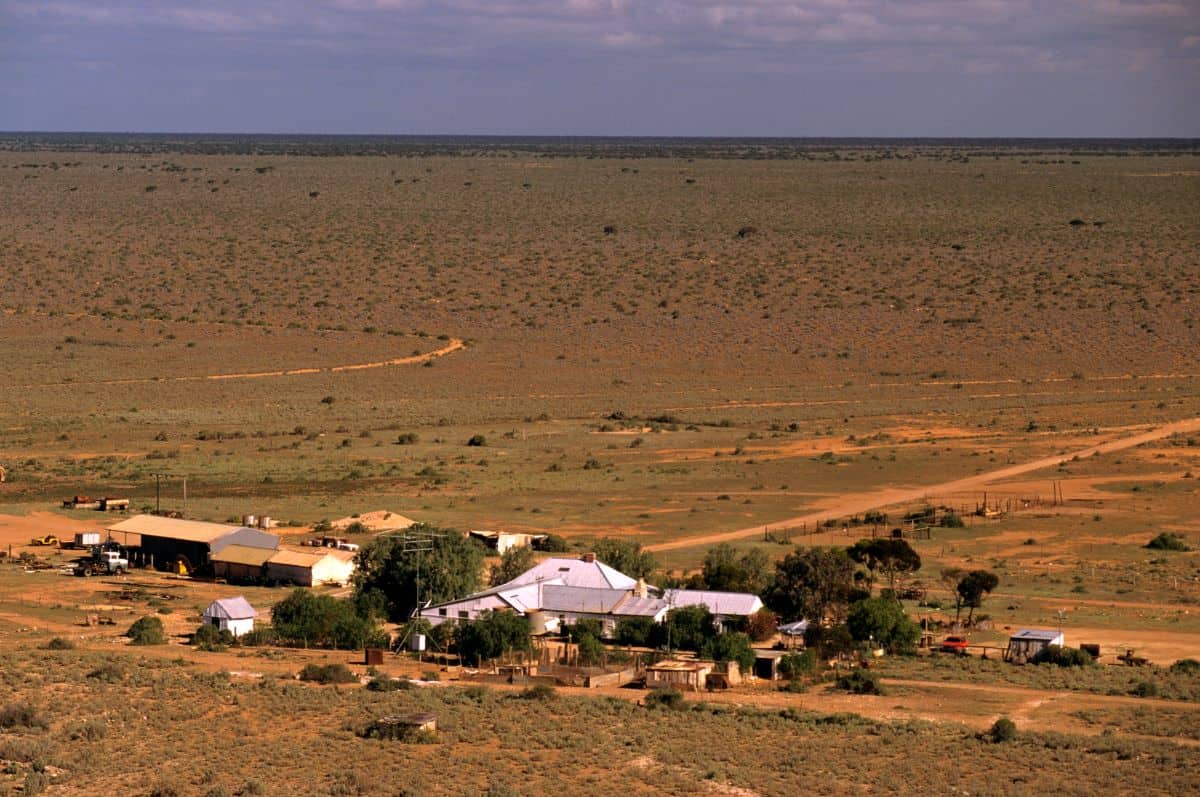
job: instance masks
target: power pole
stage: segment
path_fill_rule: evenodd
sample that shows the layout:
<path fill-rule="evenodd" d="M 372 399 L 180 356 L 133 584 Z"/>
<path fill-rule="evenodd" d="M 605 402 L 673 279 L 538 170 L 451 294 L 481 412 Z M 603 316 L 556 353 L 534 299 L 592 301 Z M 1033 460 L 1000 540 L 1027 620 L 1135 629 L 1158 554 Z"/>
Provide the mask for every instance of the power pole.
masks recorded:
<path fill-rule="evenodd" d="M 155 474 L 156 486 L 156 495 L 155 514 L 157 515 L 161 514 L 161 474 Z"/>

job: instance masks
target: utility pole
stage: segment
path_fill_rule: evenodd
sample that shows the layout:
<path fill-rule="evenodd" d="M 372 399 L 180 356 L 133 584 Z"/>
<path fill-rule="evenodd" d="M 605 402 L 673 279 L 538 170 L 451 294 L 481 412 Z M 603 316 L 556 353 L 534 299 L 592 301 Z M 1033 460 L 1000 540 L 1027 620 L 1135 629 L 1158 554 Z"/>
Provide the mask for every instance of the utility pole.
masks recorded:
<path fill-rule="evenodd" d="M 183 477 L 183 487 L 182 510 L 182 515 L 186 517 L 187 513 L 187 477 L 185 474 Z"/>
<path fill-rule="evenodd" d="M 156 495 L 155 514 L 157 515 L 161 514 L 161 474 L 155 474 L 156 488 Z"/>

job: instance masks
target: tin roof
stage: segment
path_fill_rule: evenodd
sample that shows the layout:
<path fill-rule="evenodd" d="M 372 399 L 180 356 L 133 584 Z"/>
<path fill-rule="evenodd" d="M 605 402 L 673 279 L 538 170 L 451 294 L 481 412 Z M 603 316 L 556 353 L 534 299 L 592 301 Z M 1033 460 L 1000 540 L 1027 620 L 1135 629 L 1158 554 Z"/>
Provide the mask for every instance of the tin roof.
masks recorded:
<path fill-rule="evenodd" d="M 258 613 L 243 596 L 234 597 L 216 600 L 205 610 L 204 616 L 235 620 L 240 619 L 250 619 L 256 617 Z"/>
<path fill-rule="evenodd" d="M 329 549 L 317 549 L 313 552 L 282 548 L 270 555 L 267 561 L 271 564 L 285 566 L 312 567 L 325 558 L 332 555 L 333 551 Z"/>
<path fill-rule="evenodd" d="M 148 536 L 194 542 L 209 543 L 238 529 L 235 525 L 162 517 L 151 515 L 138 515 L 106 528 L 108 532 L 135 533 L 144 537 Z"/>
<path fill-rule="evenodd" d="M 701 605 L 706 606 L 712 614 L 747 616 L 751 615 L 763 608 L 762 600 L 755 594 L 699 590 L 678 589 L 666 591 L 663 597 L 674 607 Z"/>
<path fill-rule="evenodd" d="M 235 544 L 226 546 L 220 551 L 210 556 L 210 561 L 214 562 L 236 564 L 251 566 L 262 566 L 276 552 L 269 549 Z"/>
<path fill-rule="evenodd" d="M 1038 629 L 1021 629 L 1011 636 L 1011 639 L 1022 639 L 1052 642 L 1062 637 L 1062 633 L 1058 631 Z"/>
<path fill-rule="evenodd" d="M 505 586 L 513 586 L 535 582 L 540 579 L 561 578 L 563 584 L 573 587 L 586 587 L 604 589 L 630 590 L 637 586 L 636 580 L 598 561 L 586 561 L 582 559 L 553 557 L 542 561 L 510 582 Z"/>

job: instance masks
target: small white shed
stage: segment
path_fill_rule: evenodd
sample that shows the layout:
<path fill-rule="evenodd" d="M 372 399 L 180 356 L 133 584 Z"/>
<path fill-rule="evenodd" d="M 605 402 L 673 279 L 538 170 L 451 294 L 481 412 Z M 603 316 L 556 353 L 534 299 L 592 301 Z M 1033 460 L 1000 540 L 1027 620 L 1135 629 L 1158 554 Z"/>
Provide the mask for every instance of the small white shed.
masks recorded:
<path fill-rule="evenodd" d="M 242 595 L 236 597 L 216 600 L 206 609 L 203 615 L 203 620 L 205 624 L 214 626 L 221 630 L 227 630 L 235 637 L 239 637 L 253 629 L 257 612 Z"/>
<path fill-rule="evenodd" d="M 321 548 L 312 552 L 289 549 L 280 549 L 266 561 L 266 574 L 268 578 L 283 582 L 289 582 L 302 586 L 338 585 L 343 587 L 349 583 L 355 568 L 355 553 L 333 549 Z"/>
<path fill-rule="evenodd" d="M 1065 637 L 1061 631 L 1034 629 L 1022 629 L 1010 637 L 1008 648 L 1005 655 L 1006 660 L 1021 663 L 1033 660 L 1050 645 L 1063 646 L 1065 642 Z"/>

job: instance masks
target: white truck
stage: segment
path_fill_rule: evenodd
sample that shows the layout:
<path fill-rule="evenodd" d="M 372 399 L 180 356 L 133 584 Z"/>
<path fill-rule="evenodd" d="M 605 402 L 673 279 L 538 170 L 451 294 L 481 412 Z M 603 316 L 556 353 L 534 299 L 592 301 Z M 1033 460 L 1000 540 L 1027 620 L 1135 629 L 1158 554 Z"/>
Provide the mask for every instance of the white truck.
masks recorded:
<path fill-rule="evenodd" d="M 100 550 L 92 558 L 79 562 L 74 571 L 74 575 L 86 577 L 94 575 L 102 575 L 111 574 L 120 575 L 125 573 L 129 568 L 129 561 L 116 550 Z"/>

